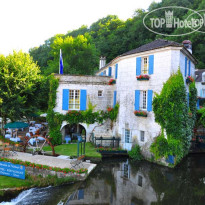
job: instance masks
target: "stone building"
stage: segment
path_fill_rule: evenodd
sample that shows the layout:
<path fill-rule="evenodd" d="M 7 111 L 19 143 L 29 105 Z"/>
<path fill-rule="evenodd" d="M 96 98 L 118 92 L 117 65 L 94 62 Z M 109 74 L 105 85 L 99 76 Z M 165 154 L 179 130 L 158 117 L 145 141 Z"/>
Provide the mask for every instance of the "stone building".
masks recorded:
<path fill-rule="evenodd" d="M 144 155 L 150 158 L 149 148 L 154 139 L 160 132 L 160 126 L 155 122 L 155 118 L 152 109 L 152 100 L 155 94 L 160 92 L 163 86 L 172 73 L 176 72 L 179 67 L 184 78 L 184 83 L 189 75 L 195 77 L 195 68 L 196 60 L 192 54 L 190 41 L 185 41 L 181 44 L 171 41 L 159 39 L 118 56 L 109 63 L 105 65 L 105 58 L 101 58 L 100 67 L 95 76 L 81 76 L 59 75 L 60 81 L 57 93 L 57 104 L 55 108 L 55 112 L 65 113 L 69 110 L 86 110 L 89 101 L 96 106 L 95 110 L 105 110 L 109 106 L 114 106 L 117 102 L 120 106 L 117 120 L 112 129 L 109 122 L 102 126 L 81 124 L 76 127 L 78 133 L 83 127 L 86 131 L 87 140 L 94 128 L 94 136 L 113 136 L 121 138 L 121 147 L 128 150 L 132 148 L 133 144 L 138 143 L 141 147 Z M 143 111 L 148 115 L 145 117 L 139 116 L 135 116 L 134 111 Z M 149 79 L 139 81 L 136 77 L 141 75 L 147 75 Z M 109 79 L 116 79 L 116 84 L 112 85 L 108 85 Z M 62 134 L 66 134 L 66 121 L 62 126 Z M 187 91 L 187 97 L 189 97 L 188 85 L 185 83 Z"/>
<path fill-rule="evenodd" d="M 197 90 L 197 96 L 198 100 L 197 103 L 197 107 L 199 110 L 200 106 L 203 106 L 204 105 L 205 95 L 205 69 L 199 69 L 201 70 L 196 70 L 195 72 L 196 80 L 195 78 L 195 83 Z"/>

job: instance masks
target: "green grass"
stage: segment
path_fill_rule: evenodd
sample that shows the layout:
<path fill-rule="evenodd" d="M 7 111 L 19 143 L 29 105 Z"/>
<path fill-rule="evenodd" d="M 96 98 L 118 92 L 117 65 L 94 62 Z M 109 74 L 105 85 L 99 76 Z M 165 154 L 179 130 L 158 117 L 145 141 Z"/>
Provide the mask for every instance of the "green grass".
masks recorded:
<path fill-rule="evenodd" d="M 31 185 L 31 182 L 28 180 L 23 180 L 15 178 L 8 177 L 4 176 L 0 176 L 0 188 L 6 188 L 21 187 L 26 187 Z"/>
<path fill-rule="evenodd" d="M 56 154 L 64 155 L 69 156 L 75 156 L 76 158 L 77 154 L 77 144 L 65 144 L 61 145 L 55 146 L 55 150 Z M 85 156 L 88 157 L 97 158 L 101 158 L 101 154 L 96 151 L 94 146 L 89 142 L 87 142 L 85 148 Z M 46 151 L 51 151 L 51 147 L 49 146 L 47 146 L 43 148 L 45 152 Z M 81 147 L 80 145 L 80 149 L 81 151 Z"/>
<path fill-rule="evenodd" d="M 0 189 L 8 188 L 12 188 L 29 187 L 43 187 L 51 185 L 55 186 L 67 183 L 76 181 L 77 180 L 72 177 L 58 178 L 55 174 L 54 176 L 48 175 L 47 177 L 43 178 L 43 177 L 39 175 L 39 176 L 26 175 L 26 179 L 24 180 L 4 176 L 0 176 Z"/>

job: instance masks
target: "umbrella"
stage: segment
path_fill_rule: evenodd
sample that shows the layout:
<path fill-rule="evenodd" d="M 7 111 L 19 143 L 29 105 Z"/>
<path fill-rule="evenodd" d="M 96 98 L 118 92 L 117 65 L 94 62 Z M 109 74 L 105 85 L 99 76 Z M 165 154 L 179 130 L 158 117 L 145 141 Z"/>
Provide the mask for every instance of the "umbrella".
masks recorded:
<path fill-rule="evenodd" d="M 11 122 L 13 123 L 8 123 L 3 127 L 6 128 L 14 129 L 19 128 L 24 128 L 29 127 L 29 124 L 28 123 L 20 122 Z"/>
<path fill-rule="evenodd" d="M 24 128 L 29 127 L 29 124 L 28 123 L 20 122 L 11 122 L 13 123 L 8 123 L 3 127 L 6 128 L 15 129 L 20 128 Z M 12 138 L 13 136 L 13 130 L 12 132 Z M 16 133 L 16 138 L 17 136 L 17 131 Z"/>
<path fill-rule="evenodd" d="M 39 116 L 41 117 L 47 117 L 47 113 L 44 113 Z"/>

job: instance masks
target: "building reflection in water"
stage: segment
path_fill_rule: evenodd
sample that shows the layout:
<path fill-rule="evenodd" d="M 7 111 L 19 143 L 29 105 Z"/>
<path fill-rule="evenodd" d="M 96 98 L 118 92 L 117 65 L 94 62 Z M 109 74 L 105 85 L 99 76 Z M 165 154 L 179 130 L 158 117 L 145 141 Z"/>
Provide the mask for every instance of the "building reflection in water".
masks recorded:
<path fill-rule="evenodd" d="M 180 165 L 180 168 L 172 169 L 156 165 L 146 162 L 132 163 L 127 160 L 115 161 L 108 161 L 104 162 L 98 166 L 85 182 L 82 183 L 80 189 L 70 195 L 65 204 L 71 204 L 108 205 L 149 205 L 164 204 L 169 205 L 178 204 L 182 205 L 193 204 L 204 204 L 205 196 L 205 156 L 203 160 L 194 161 L 191 159 L 186 161 Z"/>

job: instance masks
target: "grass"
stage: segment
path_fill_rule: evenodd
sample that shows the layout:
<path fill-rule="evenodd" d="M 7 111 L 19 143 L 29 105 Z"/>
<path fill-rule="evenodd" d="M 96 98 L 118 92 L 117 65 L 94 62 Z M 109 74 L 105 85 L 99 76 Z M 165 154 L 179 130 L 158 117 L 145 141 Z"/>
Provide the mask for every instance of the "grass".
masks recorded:
<path fill-rule="evenodd" d="M 0 176 L 0 188 L 6 188 L 21 187 L 27 187 L 31 185 L 31 182 L 28 180 L 23 180 L 15 178 L 8 177 L 4 176 Z"/>
<path fill-rule="evenodd" d="M 54 175 L 55 176 L 48 175 L 47 177 L 43 178 L 43 177 L 39 175 L 39 176 L 26 175 L 26 179 L 24 180 L 4 176 L 0 176 L 0 189 L 8 188 L 12 188 L 29 187 L 42 187 L 52 185 L 56 186 L 58 185 L 76 181 L 77 180 L 71 177 L 59 178 L 58 177 Z"/>
<path fill-rule="evenodd" d="M 55 146 L 55 150 L 56 154 L 69 156 L 73 156 L 76 157 L 77 155 L 77 144 L 65 144 L 61 145 Z M 101 158 L 101 154 L 96 151 L 94 146 L 89 142 L 87 142 L 85 148 L 85 155 L 86 157 L 95 158 Z M 51 147 L 49 146 L 47 146 L 43 148 L 45 152 L 46 151 L 51 151 Z M 80 146 L 80 152 L 81 150 L 81 144 Z M 82 145 L 83 147 L 83 144 Z"/>

